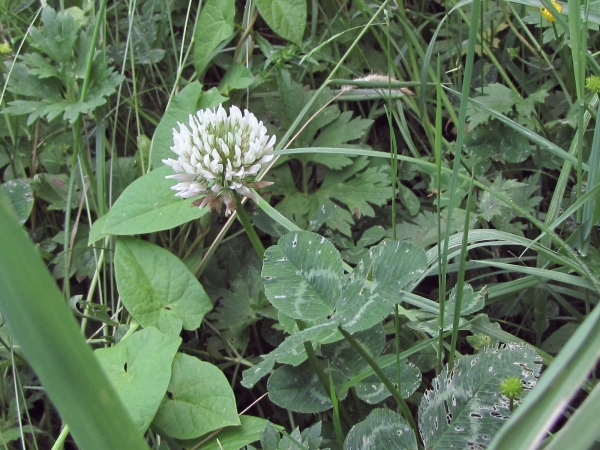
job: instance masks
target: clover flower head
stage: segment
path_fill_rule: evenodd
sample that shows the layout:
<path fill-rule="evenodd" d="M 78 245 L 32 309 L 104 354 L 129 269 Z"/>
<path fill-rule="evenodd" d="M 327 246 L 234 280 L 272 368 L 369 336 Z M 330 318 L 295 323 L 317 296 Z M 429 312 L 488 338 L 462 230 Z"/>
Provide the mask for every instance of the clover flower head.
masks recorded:
<path fill-rule="evenodd" d="M 269 137 L 262 121 L 258 121 L 255 115 L 245 109 L 243 114 L 237 106 L 231 106 L 228 115 L 221 104 L 217 109 L 207 109 L 198 111 L 195 115 L 190 114 L 188 125 L 178 123 L 179 129 L 173 128 L 174 145 L 170 149 L 177 155 L 177 159 L 166 159 L 162 162 L 171 167 L 177 174 L 166 176 L 180 182 L 171 188 L 178 191 L 176 195 L 183 198 L 203 196 L 203 200 L 197 204 L 201 208 L 208 204 L 211 209 L 221 210 L 221 204 L 226 203 L 226 216 L 236 209 L 235 191 L 258 202 L 258 195 L 252 190 L 267 186 L 273 183 L 254 180 L 264 164 L 273 159 L 273 147 L 275 143 L 275 136 Z"/>
<path fill-rule="evenodd" d="M 557 20 L 554 16 L 551 11 L 545 8 L 540 8 L 541 15 L 548 21 L 550 22 L 554 22 Z M 551 0 L 552 5 L 556 8 L 556 9 L 560 14 L 562 11 L 562 6 L 555 0 Z"/>

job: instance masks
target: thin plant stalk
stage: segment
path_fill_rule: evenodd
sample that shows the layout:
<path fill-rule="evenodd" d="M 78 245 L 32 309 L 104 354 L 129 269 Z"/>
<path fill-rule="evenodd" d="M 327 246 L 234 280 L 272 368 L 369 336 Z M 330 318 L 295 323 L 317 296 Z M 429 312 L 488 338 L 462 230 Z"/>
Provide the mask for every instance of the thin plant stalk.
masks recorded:
<path fill-rule="evenodd" d="M 455 155 L 453 163 L 452 180 L 449 195 L 449 204 L 447 210 L 447 222 L 444 237 L 444 247 L 442 253 L 441 268 L 441 281 L 440 290 L 445 296 L 446 290 L 446 284 L 448 244 L 451 230 L 452 218 L 459 177 L 459 171 L 462 166 L 461 161 L 463 143 L 464 139 L 467 107 L 470 90 L 474 60 L 475 45 L 477 40 L 478 24 L 481 7 L 481 0 L 474 0 L 472 4 L 472 17 L 469 35 L 466 61 L 462 88 L 461 101 L 459 112 L 459 117 L 457 125 L 458 129 L 455 146 Z"/>
<path fill-rule="evenodd" d="M 406 402 L 398 389 L 387 376 L 371 356 L 360 344 L 357 340 L 340 325 L 338 329 L 346 340 L 369 365 L 381 381 L 386 387 L 392 396 L 396 401 L 403 415 L 417 435 L 419 435 L 414 419 Z"/>

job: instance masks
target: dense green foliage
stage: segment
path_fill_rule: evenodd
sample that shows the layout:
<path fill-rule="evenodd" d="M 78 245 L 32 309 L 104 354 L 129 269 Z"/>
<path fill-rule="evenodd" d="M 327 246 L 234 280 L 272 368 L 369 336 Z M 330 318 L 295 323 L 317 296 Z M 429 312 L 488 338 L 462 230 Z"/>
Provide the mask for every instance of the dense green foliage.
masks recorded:
<path fill-rule="evenodd" d="M 0 0 L 0 224 L 0 363 L 4 369 L 0 394 L 0 445 L 4 448 L 114 448 L 114 442 L 156 449 L 471 449 L 590 448 L 600 436 L 596 423 L 600 402 L 595 369 L 600 356 L 600 235 L 600 174 L 600 69 L 592 45 L 599 37 L 600 3 L 590 0 L 365 1 L 361 0 L 207 0 L 199 3 L 161 0 L 38 3 Z M 216 144 L 190 114 L 217 123 L 221 104 L 233 119 L 237 107 L 251 111 L 261 124 L 251 121 Z M 249 148 L 245 140 L 266 134 L 277 139 Z M 186 152 L 190 167 L 174 161 Z M 198 185 L 203 195 L 187 197 Z M 71 383 L 60 368 L 73 372 Z"/>

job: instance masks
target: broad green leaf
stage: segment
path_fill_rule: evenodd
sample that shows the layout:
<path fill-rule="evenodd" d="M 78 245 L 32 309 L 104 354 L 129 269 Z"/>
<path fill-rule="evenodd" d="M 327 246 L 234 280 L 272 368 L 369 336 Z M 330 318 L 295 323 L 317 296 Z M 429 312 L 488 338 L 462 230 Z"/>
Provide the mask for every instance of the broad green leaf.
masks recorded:
<path fill-rule="evenodd" d="M 54 279 L 60 279 L 65 277 L 69 278 L 75 275 L 80 279 L 91 278 L 97 269 L 97 264 L 93 248 L 88 247 L 87 242 L 87 238 L 89 234 L 88 226 L 81 222 L 77 228 L 71 251 L 70 270 L 67 275 L 64 255 L 59 254 L 50 262 L 54 266 L 52 272 Z M 64 231 L 61 231 L 52 239 L 61 246 L 64 242 Z"/>
<path fill-rule="evenodd" d="M 490 160 L 500 158 L 508 162 L 517 163 L 525 161 L 529 156 L 531 152 L 531 147 L 528 140 L 523 136 L 506 125 L 498 121 L 494 120 L 489 124 L 472 131 L 465 138 L 465 151 L 467 155 L 471 156 L 473 161 L 480 161 L 486 163 L 488 168 Z"/>
<path fill-rule="evenodd" d="M 438 243 L 438 218 L 436 213 L 431 211 L 424 210 L 407 221 L 396 225 L 396 235 L 398 240 L 406 241 L 422 248 L 430 247 L 428 246 Z M 465 217 L 464 211 L 455 208 L 452 217 L 451 233 L 453 234 L 463 230 Z M 443 209 L 441 215 L 441 228 L 443 234 L 446 227 L 447 209 Z M 388 230 L 388 237 L 392 235 Z"/>
<path fill-rule="evenodd" d="M 244 89 L 251 85 L 254 80 L 252 73 L 248 68 L 237 62 L 230 65 L 218 86 L 218 91 L 223 94 L 229 95 L 230 91 L 237 89 Z"/>
<path fill-rule="evenodd" d="M 221 95 L 221 94 L 217 88 L 214 87 L 203 93 L 198 102 L 197 108 L 198 110 L 216 107 L 222 103 L 227 102 L 228 98 Z"/>
<path fill-rule="evenodd" d="M 381 226 L 377 225 L 367 229 L 359 240 L 355 244 L 352 240 L 343 236 L 334 236 L 334 243 L 336 237 L 343 242 L 345 249 L 341 253 L 343 260 L 351 264 L 356 264 L 368 254 L 369 248 L 371 246 L 382 240 L 386 234 L 386 230 Z"/>
<path fill-rule="evenodd" d="M 373 124 L 373 120 L 365 119 L 358 117 L 352 119 L 352 111 L 345 111 L 339 115 L 336 120 L 323 127 L 321 131 L 313 141 L 312 146 L 317 147 L 356 147 L 347 143 L 361 138 Z M 321 155 L 317 154 L 313 156 L 331 157 L 333 155 Z"/>
<path fill-rule="evenodd" d="M 266 426 L 260 435 L 260 441 L 261 445 L 264 450 L 278 450 L 281 438 L 280 434 L 269 421 Z"/>
<path fill-rule="evenodd" d="M 345 377 L 349 379 L 369 366 L 356 351 L 352 345 L 346 340 L 341 340 L 331 344 L 323 345 L 321 349 L 324 357 L 328 359 L 330 365 L 336 367 Z M 369 329 L 357 333 L 353 336 L 360 345 L 374 357 L 378 356 L 382 353 L 385 343 L 385 334 L 382 324 L 379 324 Z"/>
<path fill-rule="evenodd" d="M 265 286 L 265 292 L 270 302 L 278 309 L 293 318 L 304 320 L 325 318 L 334 312 L 334 303 L 341 290 L 341 282 L 343 273 L 342 260 L 339 253 L 330 241 L 315 233 L 303 231 L 290 233 L 282 237 L 275 246 L 269 247 L 265 253 L 262 275 Z"/>
<path fill-rule="evenodd" d="M 179 439 L 192 439 L 222 427 L 233 425 L 240 425 L 234 394 L 225 375 L 216 366 L 180 352 L 174 359 L 171 380 L 168 386 L 168 395 L 164 397 L 154 420 L 156 425 L 173 437 Z"/>
<path fill-rule="evenodd" d="M 432 383 L 433 389 L 426 392 L 419 407 L 419 427 L 426 449 L 466 448 L 470 445 L 484 447 L 490 444 L 492 438 L 511 415 L 508 398 L 504 397 L 499 390 L 501 382 L 508 377 L 516 377 L 520 379 L 526 392 L 535 386 L 541 367 L 541 360 L 532 347 L 520 344 L 509 344 L 488 348 L 473 356 L 468 356 L 458 361 L 453 370 L 449 372 L 447 364 Z"/>
<path fill-rule="evenodd" d="M 29 217 L 33 208 L 34 201 L 33 194 L 29 179 L 16 179 L 7 181 L 1 185 L 9 200 L 16 217 L 20 225 L 23 225 Z"/>
<path fill-rule="evenodd" d="M 370 328 L 390 314 L 394 305 L 402 301 L 401 291 L 421 276 L 427 267 L 427 260 L 425 252 L 421 249 L 405 242 L 386 240 L 369 250 L 368 254 L 358 265 L 350 276 L 350 281 L 337 301 L 335 319 L 341 323 L 348 332 L 353 333 Z M 404 309 L 403 314 L 411 314 Z"/>
<path fill-rule="evenodd" d="M 511 113 L 515 105 L 521 101 L 519 95 L 515 93 L 507 87 L 498 83 L 494 83 L 483 87 L 484 95 L 477 97 L 476 100 L 480 103 L 493 109 L 499 113 L 507 115 Z M 470 127 L 474 128 L 479 124 L 487 122 L 490 118 L 490 114 L 485 111 L 478 110 L 475 106 L 469 104 L 467 107 L 467 113 Z"/>
<path fill-rule="evenodd" d="M 400 183 L 398 186 L 399 196 L 402 203 L 407 209 L 411 216 L 415 216 L 420 210 L 421 205 L 418 197 L 412 190 Z"/>
<path fill-rule="evenodd" d="M 200 13 L 194 37 L 194 50 L 193 55 L 194 65 L 197 75 L 201 77 L 204 73 L 217 48 L 221 42 L 230 37 L 234 32 L 235 0 L 208 0 L 204 5 Z"/>
<path fill-rule="evenodd" d="M 320 382 L 314 370 L 307 360 L 304 363 L 296 367 L 288 365 L 284 365 L 275 370 L 269 378 L 267 385 L 270 400 L 274 403 L 282 407 L 292 411 L 304 413 L 316 413 L 328 410 L 333 406 L 329 394 L 324 388 Z M 329 370 L 329 368 L 324 367 L 327 374 L 330 374 L 335 384 L 341 384 L 342 380 L 341 374 L 336 370 Z M 341 401 L 347 396 L 347 392 L 338 393 L 338 397 Z"/>
<path fill-rule="evenodd" d="M 162 333 L 155 328 L 149 327 L 133 334 L 113 347 L 97 349 L 95 354 L 105 372 L 112 382 L 119 396 L 141 433 L 144 433 L 152 421 L 167 390 L 171 376 L 171 365 L 182 340 L 178 337 Z"/>
<path fill-rule="evenodd" d="M 183 199 L 176 197 L 174 191 L 169 188 L 178 182 L 164 177 L 174 173 L 169 166 L 163 166 L 141 177 L 131 184 L 121 195 L 110 210 L 100 231 L 94 229 L 94 236 L 100 236 L 108 234 L 119 235 L 130 235 L 148 233 L 169 229 L 199 218 L 207 212 L 207 208 L 200 209 L 191 205 L 198 198 Z"/>
<path fill-rule="evenodd" d="M 485 304 L 485 296 L 488 292 L 483 289 L 475 293 L 471 284 L 465 283 L 463 290 L 460 315 L 464 316 L 481 310 Z M 443 326 L 444 331 L 451 330 L 453 326 L 457 287 L 455 286 L 451 291 L 450 298 L 445 305 L 444 323 Z M 438 335 L 439 327 L 437 315 L 434 314 L 435 318 L 420 322 L 410 323 L 409 326 L 413 329 L 426 332 L 431 335 Z M 460 319 L 459 326 L 464 323 L 464 319 Z"/>
<path fill-rule="evenodd" d="M 490 221 L 494 216 L 500 216 L 510 209 L 504 204 L 500 202 L 488 191 L 483 191 L 480 195 L 478 207 L 478 212 L 486 221 Z M 513 195 L 518 195 L 521 190 L 527 187 L 527 184 L 510 179 L 504 180 L 500 174 L 495 180 L 491 187 L 495 192 L 499 192 L 511 199 Z"/>
<path fill-rule="evenodd" d="M 201 450 L 237 450 L 260 439 L 260 434 L 269 423 L 266 419 L 245 415 L 240 416 L 241 426 L 229 426 L 222 429 L 216 436 L 201 445 Z M 195 448 L 199 442 L 204 441 L 204 436 L 198 439 L 181 441 L 180 444 L 185 448 Z"/>
<path fill-rule="evenodd" d="M 87 245 L 90 246 L 95 243 L 99 240 L 103 238 L 108 236 L 108 234 L 103 232 L 104 227 L 108 218 L 108 214 L 104 214 L 104 215 L 100 217 L 93 223 L 89 233 Z"/>
<path fill-rule="evenodd" d="M 545 340 L 541 346 L 541 349 L 549 353 L 553 354 L 557 354 L 563 348 L 566 343 L 577 329 L 579 325 L 578 323 L 567 323 L 559 328 L 555 331 Z"/>
<path fill-rule="evenodd" d="M 367 403 L 374 405 L 381 402 L 392 395 L 379 378 L 375 375 L 371 375 L 356 384 L 356 393 L 358 397 Z M 411 363 L 400 362 L 400 393 L 403 398 L 407 398 L 415 392 L 420 385 L 422 377 L 419 369 Z M 394 384 L 397 388 L 398 373 L 396 364 L 384 367 L 383 371 L 386 375 Z M 357 376 L 361 371 L 356 371 Z"/>
<path fill-rule="evenodd" d="M 271 352 L 268 354 L 262 356 L 262 359 L 259 363 L 252 367 L 243 371 L 243 378 L 241 382 L 242 386 L 243 386 L 249 389 L 253 388 L 256 383 L 261 379 L 267 375 L 273 368 L 275 364 L 276 358 L 279 355 L 275 352 Z"/>
<path fill-rule="evenodd" d="M 38 175 L 30 182 L 37 198 L 41 199 L 49 203 L 48 210 L 66 210 L 68 198 L 69 177 L 64 174 L 56 174 L 43 173 Z M 70 205 L 71 209 L 77 208 L 81 200 L 81 191 L 76 181 Z"/>
<path fill-rule="evenodd" d="M 271 28 L 271 29 L 284 38 L 298 45 L 302 44 L 307 15 L 306 0 L 257 0 L 257 6 L 260 13 L 263 18 Z"/>
<path fill-rule="evenodd" d="M 173 98 L 155 131 L 152 139 L 151 150 L 151 155 L 152 167 L 155 169 L 163 166 L 162 160 L 173 156 L 175 154 L 169 149 L 173 144 L 173 128 L 177 127 L 178 122 L 186 124 L 189 122 L 189 115 L 195 113 L 198 109 L 197 105 L 202 95 L 202 85 L 196 81 L 191 83 L 184 88 Z"/>
<path fill-rule="evenodd" d="M 146 443 L 120 401 L 118 396 L 83 337 L 79 324 L 69 310 L 64 299 L 31 241 L 11 213 L 9 202 L 4 192 L 0 190 L 0 276 L 0 290 L 2 297 L 0 308 L 3 320 L 10 328 L 11 334 L 30 367 L 34 371 L 50 400 L 64 421 L 68 423 L 77 447 L 83 450 L 125 448 L 129 450 L 149 449 Z"/>
<path fill-rule="evenodd" d="M 414 431 L 403 417 L 397 413 L 391 410 L 378 408 L 373 410 L 364 421 L 358 423 L 351 428 L 344 442 L 343 450 L 376 450 L 380 449 L 393 450 L 418 450 L 417 440 Z"/>
<path fill-rule="evenodd" d="M 344 390 L 340 387 L 339 391 L 344 395 L 349 386 L 348 382 L 370 367 L 367 363 L 346 340 L 341 340 L 335 343 L 322 345 L 322 353 L 328 360 L 327 367 L 333 368 L 340 373 L 344 384 Z M 358 397 L 370 404 L 377 404 L 392 395 L 375 374 L 361 381 L 355 386 Z M 373 327 L 357 333 L 353 336 L 364 349 L 376 359 L 382 353 L 385 343 L 385 337 L 383 326 L 379 323 Z M 421 372 L 411 363 L 401 362 L 401 392 L 404 398 L 409 397 L 419 386 L 421 382 Z M 382 369 L 394 383 L 398 378 L 395 364 Z"/>
<path fill-rule="evenodd" d="M 187 330 L 194 330 L 199 327 L 205 314 L 212 310 L 212 304 L 200 283 L 178 258 L 168 251 L 150 243 L 135 238 L 118 238 L 115 258 L 115 269 L 118 289 L 123 303 L 131 315 L 144 327 L 155 326 L 159 328 L 172 329 L 174 317 L 168 317 L 175 315 L 180 318 L 183 328 Z"/>

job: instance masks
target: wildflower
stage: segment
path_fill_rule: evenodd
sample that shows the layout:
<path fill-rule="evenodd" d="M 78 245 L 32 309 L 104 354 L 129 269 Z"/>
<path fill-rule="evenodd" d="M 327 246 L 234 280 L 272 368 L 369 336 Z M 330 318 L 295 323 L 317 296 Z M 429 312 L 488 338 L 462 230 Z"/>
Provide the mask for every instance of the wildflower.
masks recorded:
<path fill-rule="evenodd" d="M 600 92 L 600 77 L 593 75 L 592 75 L 586 78 L 586 87 L 593 92 L 596 93 Z"/>
<path fill-rule="evenodd" d="M 555 22 L 557 20 L 554 16 L 551 11 L 545 8 L 540 8 L 540 11 L 542 15 L 547 21 L 551 22 Z M 556 9 L 560 14 L 562 11 L 562 6 L 555 0 L 551 0 L 552 5 L 556 8 Z"/>
<path fill-rule="evenodd" d="M 252 190 L 268 186 L 271 182 L 255 181 L 256 176 L 264 164 L 272 160 L 276 136 L 268 137 L 265 125 L 246 109 L 243 115 L 238 107 L 232 105 L 228 116 L 221 104 L 217 110 L 206 109 L 189 116 L 188 126 L 178 122 L 179 130 L 173 129 L 174 144 L 170 149 L 177 154 L 177 159 L 164 159 L 163 163 L 172 167 L 176 174 L 167 176 L 180 182 L 171 188 L 178 191 L 176 195 L 183 198 L 205 196 L 199 204 L 200 209 L 206 205 L 220 212 L 222 203 L 226 205 L 226 216 L 236 209 L 236 192 L 258 202 L 258 195 Z"/>

